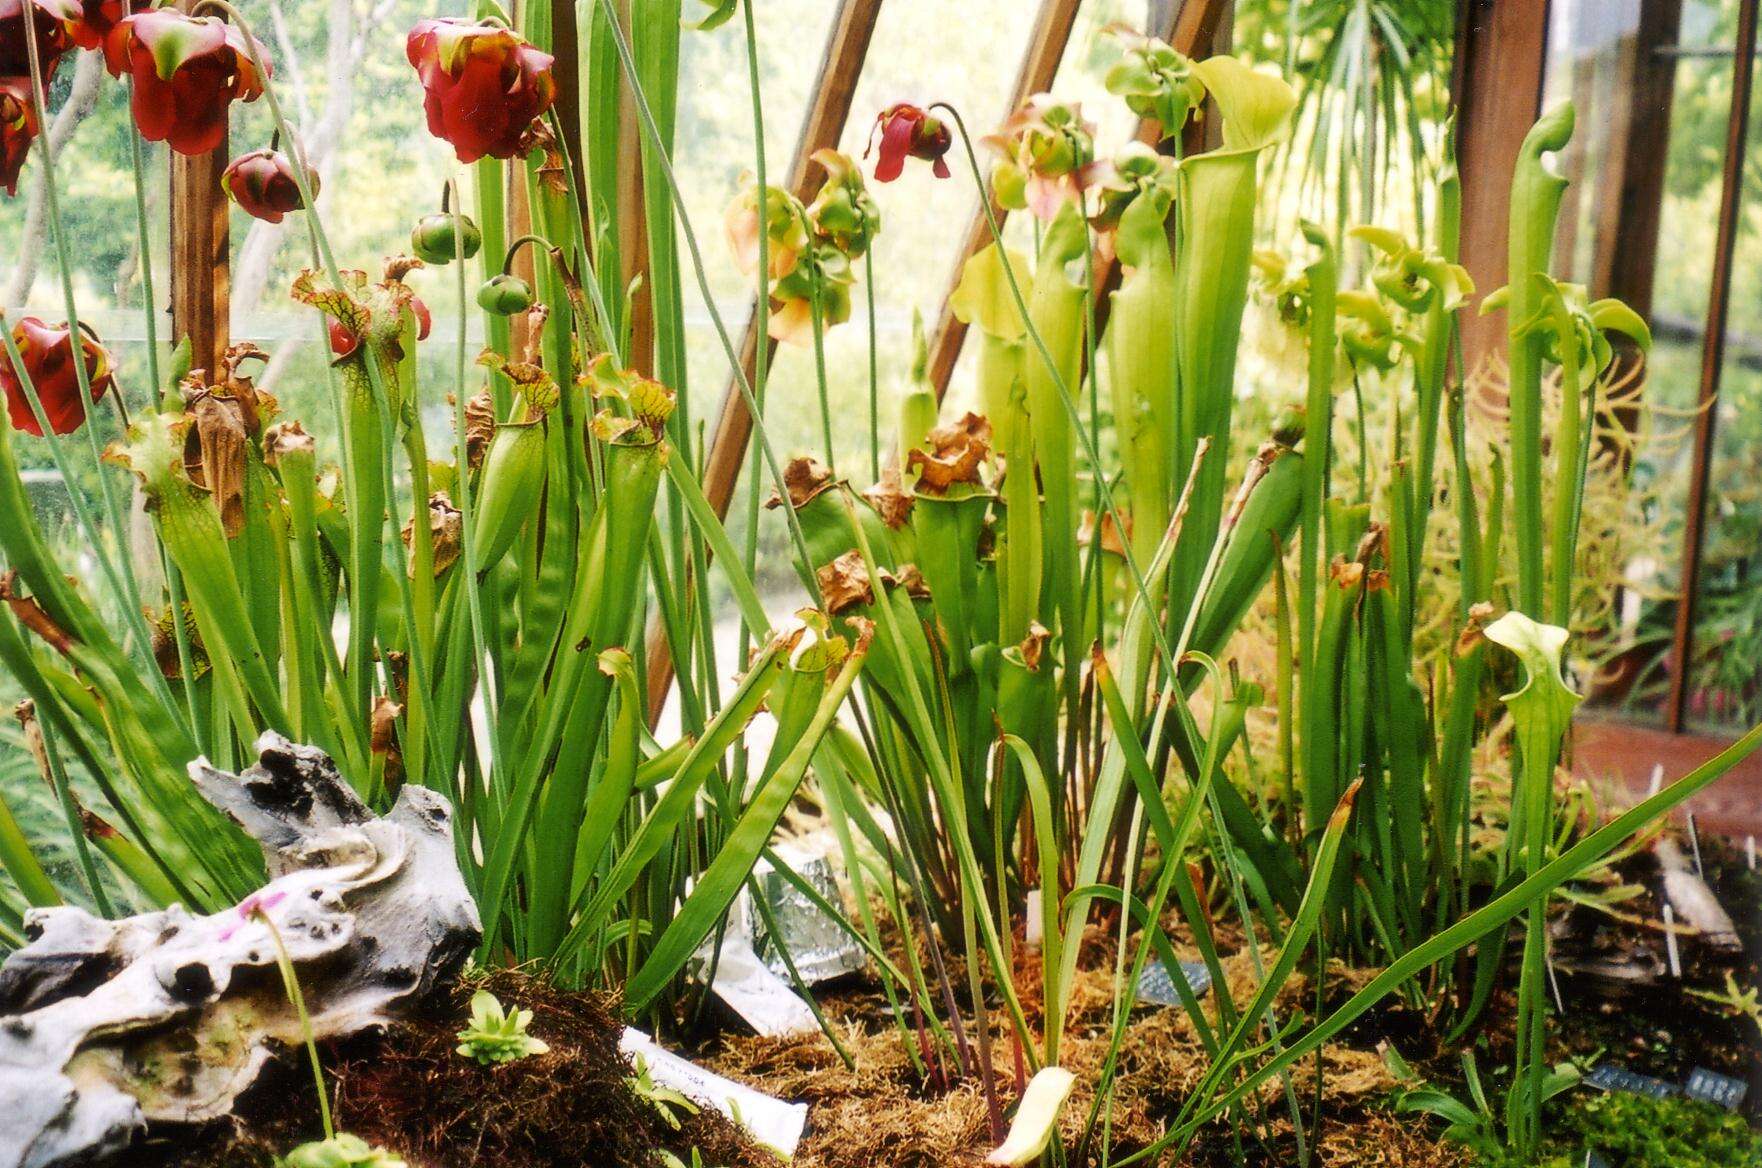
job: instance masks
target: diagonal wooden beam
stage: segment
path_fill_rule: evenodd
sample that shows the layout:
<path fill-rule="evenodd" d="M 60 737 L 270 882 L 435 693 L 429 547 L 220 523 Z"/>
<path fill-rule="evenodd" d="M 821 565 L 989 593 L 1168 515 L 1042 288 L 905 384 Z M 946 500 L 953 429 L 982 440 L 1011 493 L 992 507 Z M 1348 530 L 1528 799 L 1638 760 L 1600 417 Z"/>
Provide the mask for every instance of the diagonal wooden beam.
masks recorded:
<path fill-rule="evenodd" d="M 1029 96 L 1050 90 L 1073 31 L 1082 0 L 1045 0 L 1041 7 L 1023 59 L 1013 85 L 1005 112 L 1015 111 Z M 939 398 L 945 391 L 964 340 L 967 325 L 954 317 L 948 303 L 967 259 L 992 241 L 983 205 L 975 210 L 940 309 L 940 316 L 930 346 L 927 373 Z M 1007 212 L 989 191 L 981 191 L 981 198 L 988 200 L 1000 224 Z"/>
<path fill-rule="evenodd" d="M 787 188 L 805 203 L 811 201 L 824 179 L 824 171 L 811 157 L 820 148 L 837 148 L 849 115 L 883 0 L 840 0 L 833 15 L 822 62 L 787 175 Z M 746 457 L 753 426 L 737 379 L 732 376 L 719 405 L 705 463 L 703 490 L 717 516 L 725 518 Z M 673 677 L 673 664 L 665 635 L 657 618 L 649 629 L 647 649 L 648 698 L 651 725 L 658 715 Z M 758 345 L 764 343 L 773 354 L 776 342 L 758 335 L 756 304 L 749 315 L 739 354 L 744 376 L 750 384 L 756 373 Z"/>
<path fill-rule="evenodd" d="M 825 174 L 810 156 L 820 149 L 837 147 L 850 113 L 856 88 L 883 0 L 841 0 L 834 15 L 813 98 L 805 116 L 788 172 L 787 188 L 805 203 L 813 199 Z M 703 487 L 718 516 L 725 516 L 746 455 L 753 424 L 736 381 L 732 376 L 720 404 L 707 457 Z M 749 316 L 741 349 L 742 368 L 749 383 L 755 374 L 758 337 L 756 308 Z M 775 350 L 775 341 L 762 337 L 770 352 Z"/>
<path fill-rule="evenodd" d="M 952 271 L 929 355 L 928 374 L 938 398 L 945 394 L 967 332 L 967 325 L 953 316 L 948 304 L 967 259 L 992 242 L 990 226 L 984 207 L 978 208 L 970 224 L 963 250 Z M 1048 0 L 1042 9 L 1037 39 L 1044 33 L 1049 39 L 1045 45 L 1032 45 L 1018 76 L 1012 98 L 1012 110 L 1027 97 L 1051 87 L 1079 4 Z M 1231 5 L 1231 0 L 1185 0 L 1155 33 L 1182 54 L 1190 56 L 1209 50 Z M 1161 127 L 1152 119 L 1141 120 L 1137 138 L 1152 145 L 1161 140 Z M 1054 9 L 1070 9 L 1062 26 L 1048 23 Z M 993 200 L 990 206 L 1000 225 L 1008 212 Z M 1112 278 L 1112 260 L 1100 275 L 1099 287 Z M 1050 38 L 1058 36 L 1055 49 Z"/>

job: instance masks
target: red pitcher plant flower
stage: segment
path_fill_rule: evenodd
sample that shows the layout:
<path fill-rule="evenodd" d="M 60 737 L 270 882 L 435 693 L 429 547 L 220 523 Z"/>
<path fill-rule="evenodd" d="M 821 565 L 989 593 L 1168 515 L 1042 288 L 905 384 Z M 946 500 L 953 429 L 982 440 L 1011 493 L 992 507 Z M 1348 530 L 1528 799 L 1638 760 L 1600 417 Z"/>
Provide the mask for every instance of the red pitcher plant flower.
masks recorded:
<path fill-rule="evenodd" d="M 132 80 L 131 107 L 137 127 L 144 140 L 166 142 L 172 150 L 188 155 L 203 154 L 225 142 L 228 107 L 233 100 L 253 101 L 261 95 L 268 68 L 265 49 L 238 29 L 215 17 L 192 17 L 171 9 L 152 9 L 124 17 L 105 40 L 106 65 L 115 77 L 128 72 Z M 254 60 L 265 60 L 261 76 Z"/>
<path fill-rule="evenodd" d="M 905 158 L 911 157 L 932 163 L 932 173 L 939 178 L 949 178 L 950 172 L 945 157 L 952 144 L 952 135 L 948 125 L 919 106 L 903 102 L 892 105 L 878 115 L 864 157 L 876 149 L 876 139 L 879 135 L 879 155 L 873 177 L 880 182 L 891 182 L 902 175 Z"/>
<path fill-rule="evenodd" d="M 38 131 L 35 103 L 31 99 L 31 82 L 28 76 L 0 77 L 0 187 L 10 196 L 16 194 L 17 182 L 30 147 Z"/>
<path fill-rule="evenodd" d="M 270 223 L 280 223 L 286 213 L 302 209 L 304 202 L 291 160 L 287 155 L 271 147 L 244 154 L 232 160 L 222 175 L 222 185 L 227 194 L 251 217 Z M 319 189 L 319 175 L 308 166 L 306 176 L 307 185 L 316 199 Z"/>
<path fill-rule="evenodd" d="M 53 433 L 64 435 L 76 431 L 87 419 L 87 403 L 82 397 L 67 324 L 52 326 L 35 317 L 22 317 L 11 332 L 22 361 L 24 375 L 35 390 Z M 39 437 L 44 435 L 27 390 L 7 354 L 0 352 L 0 387 L 4 388 L 12 427 Z M 99 401 L 111 386 L 114 365 L 108 352 L 89 334 L 81 336 L 81 347 L 90 388 L 90 402 Z"/>
<path fill-rule="evenodd" d="M 425 93 L 424 105 L 430 133 L 452 144 L 460 163 L 471 163 L 485 156 L 508 159 L 522 153 L 522 143 L 532 122 L 551 107 L 557 92 L 551 70 L 553 59 L 501 24 L 460 18 L 425 18 L 417 22 L 407 37 L 407 58 L 418 74 Z"/>
<path fill-rule="evenodd" d="M 25 38 L 27 19 L 34 32 L 41 75 L 45 85 L 53 75 L 60 58 L 70 48 L 69 24 L 80 16 L 78 0 L 0 0 L 0 77 L 29 77 L 31 72 L 29 47 Z"/>
<path fill-rule="evenodd" d="M 146 10 L 150 5 L 150 0 L 79 0 L 71 5 L 76 14 L 65 25 L 74 44 L 80 48 L 98 51 L 103 48 L 109 36 L 125 17 Z"/>

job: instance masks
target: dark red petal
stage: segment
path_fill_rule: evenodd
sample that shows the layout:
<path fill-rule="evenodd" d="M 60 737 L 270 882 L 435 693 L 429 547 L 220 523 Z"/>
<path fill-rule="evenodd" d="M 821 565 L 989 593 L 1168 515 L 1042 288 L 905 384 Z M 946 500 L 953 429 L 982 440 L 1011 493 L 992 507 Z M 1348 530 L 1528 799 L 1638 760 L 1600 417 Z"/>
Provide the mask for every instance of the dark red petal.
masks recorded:
<path fill-rule="evenodd" d="M 165 139 L 172 150 L 188 155 L 198 155 L 216 149 L 225 141 L 227 129 L 227 110 L 231 100 L 230 81 L 233 71 L 230 64 L 210 57 L 186 63 L 173 74 L 169 87 L 175 112 L 175 119 Z"/>
<path fill-rule="evenodd" d="M 890 182 L 900 177 L 912 140 L 915 124 L 909 115 L 896 115 L 889 120 L 882 133 L 874 178 L 880 182 Z"/>
<path fill-rule="evenodd" d="M 27 17 L 34 32 L 39 64 L 45 83 L 51 78 L 62 54 L 71 46 L 71 40 L 63 19 L 64 11 L 59 3 L 50 3 L 43 0 L 0 0 L 0 75 L 30 76 L 29 49 L 25 37 Z"/>
<path fill-rule="evenodd" d="M 28 77 L 0 77 L 0 184 L 9 196 L 16 194 L 16 185 L 37 130 L 35 107 L 30 98 L 30 82 Z"/>
<path fill-rule="evenodd" d="M 53 430 L 58 434 L 72 433 L 86 420 L 87 407 L 82 397 L 67 326 L 52 327 L 33 317 L 22 318 L 13 334 L 27 374 Z M 16 378 L 9 362 L 0 363 L 0 381 L 4 381 L 7 394 L 9 416 L 15 427 L 40 436 L 42 432 L 21 381 Z M 111 375 L 107 356 L 97 342 L 81 337 L 81 350 L 89 380 L 91 402 L 99 401 L 110 386 Z"/>
<path fill-rule="evenodd" d="M 332 351 L 338 358 L 347 357 L 359 347 L 362 338 L 338 322 L 333 320 L 328 323 L 329 340 Z"/>

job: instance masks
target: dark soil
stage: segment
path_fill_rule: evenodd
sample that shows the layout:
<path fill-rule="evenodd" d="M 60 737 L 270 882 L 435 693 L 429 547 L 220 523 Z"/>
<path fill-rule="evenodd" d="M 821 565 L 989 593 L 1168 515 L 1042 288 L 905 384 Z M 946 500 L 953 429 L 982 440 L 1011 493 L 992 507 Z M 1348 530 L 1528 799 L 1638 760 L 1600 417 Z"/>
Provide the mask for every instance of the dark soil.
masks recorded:
<path fill-rule="evenodd" d="M 1743 1108 L 1753 1121 L 1762 1119 L 1762 1039 L 1756 1022 L 1684 989 L 1723 992 L 1728 971 L 1741 989 L 1762 984 L 1762 875 L 1749 870 L 1743 852 L 1722 838 L 1709 836 L 1701 840 L 1706 881 L 1732 919 L 1744 950 L 1738 957 L 1714 952 L 1686 937 L 1679 947 L 1683 976 L 1630 985 L 1613 984 L 1606 979 L 1563 976 L 1560 983 L 1567 1010 L 1557 1027 L 1563 1053 L 1606 1061 L 1679 1085 L 1696 1066 L 1748 1081 L 1751 1086 Z M 1598 941 L 1609 949 L 1650 954 L 1661 968 L 1666 964 L 1662 934 L 1653 929 L 1603 920 Z M 1660 919 L 1657 866 L 1647 852 L 1624 864 L 1622 877 L 1647 889 L 1644 895 L 1621 906 L 1625 913 L 1648 920 Z"/>
<path fill-rule="evenodd" d="M 335 1127 L 396 1152 L 414 1168 L 651 1168 L 662 1163 L 656 1150 L 666 1148 L 689 1165 L 693 1147 L 716 1168 L 775 1168 L 776 1158 L 754 1145 L 741 1129 L 714 1110 L 677 1114 L 678 1129 L 629 1086 L 634 1071 L 616 1047 L 622 1027 L 617 1000 L 601 994 L 560 992 L 518 972 L 500 971 L 459 986 L 389 1033 L 320 1046 L 332 1097 Z M 134 1168 L 267 1168 L 299 1143 L 322 1138 L 316 1093 L 303 1052 L 293 1051 L 273 1063 L 240 1102 L 238 1125 L 214 1125 L 200 1130 L 160 1133 L 119 1161 Z M 550 1044 L 550 1053 L 487 1068 L 454 1053 L 470 997 L 478 988 L 489 988 L 507 1007 L 533 1010 L 530 1032 Z"/>

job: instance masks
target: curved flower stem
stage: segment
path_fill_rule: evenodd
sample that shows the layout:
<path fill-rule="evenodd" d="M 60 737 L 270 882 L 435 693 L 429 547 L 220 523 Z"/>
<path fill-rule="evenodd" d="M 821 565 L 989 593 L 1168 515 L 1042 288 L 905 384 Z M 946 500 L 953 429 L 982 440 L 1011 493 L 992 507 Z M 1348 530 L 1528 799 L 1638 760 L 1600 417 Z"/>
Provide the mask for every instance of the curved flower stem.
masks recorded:
<path fill-rule="evenodd" d="M 458 334 L 455 357 L 454 413 L 462 554 L 465 565 L 476 565 L 476 520 L 472 503 L 471 469 L 467 445 L 466 394 L 468 347 L 466 332 L 468 317 L 467 281 L 462 216 L 453 216 L 455 269 L 458 298 Z M 492 768 L 502 757 L 495 671 L 489 668 L 479 585 L 476 572 L 468 569 L 458 577 L 459 586 L 465 589 L 472 638 L 474 667 L 481 671 L 485 697 L 484 707 L 490 739 Z M 457 180 L 449 178 L 443 188 L 442 209 L 453 200 Z"/>
<path fill-rule="evenodd" d="M 178 708 L 165 677 L 151 664 L 151 636 L 145 622 L 140 587 L 127 551 L 126 529 L 109 474 L 105 474 L 95 426 L 89 417 L 84 428 L 108 523 L 117 542 L 115 562 L 106 554 L 84 505 L 76 505 L 76 513 L 129 625 L 139 651 L 148 662 L 147 675 L 167 709 Z M 41 139 L 45 199 L 57 256 L 77 385 L 82 399 L 82 409 L 91 409 L 91 380 L 83 349 L 83 330 L 79 322 L 65 227 L 61 216 L 55 168 L 55 147 L 46 132 Z M 22 358 L 6 329 L 5 346 L 49 441 L 53 458 L 76 501 L 79 494 L 67 472 L 54 431 L 44 418 L 33 383 L 25 373 Z M 33 101 L 39 126 L 49 126 L 40 50 L 35 36 L 25 36 Z M 121 387 L 118 383 L 110 394 L 125 428 L 129 424 Z"/>
<path fill-rule="evenodd" d="M 762 427 L 770 354 L 769 327 L 769 296 L 770 242 L 768 230 L 758 231 L 758 288 L 753 307 L 754 363 L 753 394 L 756 411 L 752 414 L 755 427 Z M 748 85 L 754 134 L 755 179 L 761 218 L 764 214 L 768 195 L 767 162 L 753 0 L 742 2 Z M 750 580 L 756 572 L 761 495 L 761 449 L 751 442 L 746 453 L 747 492 L 742 551 L 745 574 Z M 743 621 L 740 629 L 736 660 L 748 660 L 755 631 Z M 736 774 L 746 774 L 747 761 L 745 737 L 736 747 Z M 720 945 L 716 946 L 715 958 L 720 959 Z"/>
<path fill-rule="evenodd" d="M 144 310 L 144 320 L 149 376 L 149 409 L 152 405 L 151 396 L 164 390 L 159 359 L 151 245 L 148 224 L 148 209 L 145 191 L 145 165 L 140 136 L 131 126 L 129 135 L 134 186 L 137 238 Z M 133 94 L 133 79 L 129 83 L 131 102 Z"/>
<path fill-rule="evenodd" d="M 553 254 L 557 249 L 549 240 L 540 234 L 529 233 L 521 236 L 511 242 L 505 252 L 500 271 L 503 275 L 511 274 L 512 265 L 520 248 L 528 244 L 536 244 L 548 254 Z M 455 231 L 456 236 L 462 235 L 462 229 L 456 226 Z"/>
<path fill-rule="evenodd" d="M 240 28 L 250 59 L 263 81 L 263 91 L 276 129 L 287 142 L 294 161 L 293 175 L 306 211 L 303 217 L 313 244 L 334 287 L 344 287 L 340 271 L 319 218 L 304 146 L 288 125 L 250 25 L 234 5 L 225 0 L 201 0 L 192 11 L 193 16 L 210 9 L 220 12 Z M 410 657 L 410 697 L 415 708 L 405 715 L 412 724 L 419 724 L 425 733 L 416 733 L 416 767 L 411 769 L 412 777 L 419 780 L 426 770 L 421 758 L 430 750 L 437 762 L 449 756 L 440 740 L 437 720 L 427 717 L 431 700 L 427 642 L 433 629 L 412 629 L 407 639 Z M 397 495 L 393 456 L 397 428 L 390 407 L 390 398 L 377 355 L 369 352 L 363 362 L 379 411 L 382 432 L 380 473 L 383 479 L 386 506 L 395 513 Z M 408 550 L 395 532 L 390 540 L 394 554 L 396 582 L 404 612 L 417 613 L 410 576 Z M 427 498 L 416 498 L 412 522 L 416 529 L 427 524 Z M 359 522 L 384 522 L 381 516 L 359 516 Z M 420 425 L 419 412 L 412 408 L 411 425 Z"/>
<path fill-rule="evenodd" d="M 1081 412 L 1044 340 L 1032 324 L 1025 298 L 1011 264 L 1006 262 L 1001 265 L 1015 305 L 1038 354 L 1047 369 L 1092 467 L 1103 466 L 1093 434 L 1084 426 Z M 935 102 L 929 108 L 947 112 L 958 129 L 992 237 L 1001 254 L 1005 247 L 1001 227 L 985 191 L 985 184 L 968 131 L 959 112 L 947 102 Z M 1163 668 L 1171 676 L 1175 674 L 1176 659 L 1160 621 L 1150 621 L 1148 628 Z M 1150 605 L 1152 595 L 1140 563 L 1128 543 L 1121 550 L 1134 584 L 1144 602 Z M 1126 530 L 1111 487 L 1104 476 L 1097 475 L 1097 487 L 1107 515 L 1122 533 Z"/>
<path fill-rule="evenodd" d="M 870 467 L 871 480 L 878 483 L 881 477 L 879 447 L 879 413 L 877 311 L 874 266 L 874 244 L 872 240 L 864 258 L 868 337 L 868 388 Z"/>
<path fill-rule="evenodd" d="M 813 224 L 804 208 L 798 208 L 797 216 L 801 222 L 808 241 L 811 322 L 818 402 L 820 407 L 822 439 L 827 468 L 837 477 L 836 459 L 830 417 L 829 397 L 824 350 L 823 281 L 816 254 L 816 235 Z M 761 210 L 767 198 L 762 188 L 759 195 Z M 768 275 L 768 268 L 760 271 Z"/>
<path fill-rule="evenodd" d="M 335 1138 L 335 1131 L 320 1059 L 316 1046 L 315 1035 L 297 976 L 279 929 L 261 908 L 254 908 L 250 916 L 262 923 L 269 932 L 276 950 L 278 966 L 289 1001 L 294 1005 L 300 1025 L 302 1039 L 307 1051 L 317 1091 L 322 1127 L 327 1140 Z"/>
<path fill-rule="evenodd" d="M 606 9 L 607 22 L 622 69 L 632 93 L 641 126 L 654 147 L 656 159 L 671 191 L 677 218 L 693 262 L 694 272 L 704 303 L 735 378 L 736 385 L 753 423 L 753 432 L 772 477 L 775 489 L 786 504 L 782 508 L 801 562 L 804 582 L 818 602 L 822 600 L 813 573 L 812 560 L 800 522 L 792 506 L 788 506 L 789 494 L 780 463 L 764 427 L 753 390 L 710 287 L 702 252 L 685 205 L 684 196 L 639 79 L 629 42 L 617 12 Z"/>

